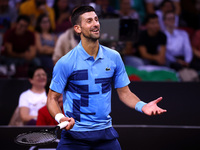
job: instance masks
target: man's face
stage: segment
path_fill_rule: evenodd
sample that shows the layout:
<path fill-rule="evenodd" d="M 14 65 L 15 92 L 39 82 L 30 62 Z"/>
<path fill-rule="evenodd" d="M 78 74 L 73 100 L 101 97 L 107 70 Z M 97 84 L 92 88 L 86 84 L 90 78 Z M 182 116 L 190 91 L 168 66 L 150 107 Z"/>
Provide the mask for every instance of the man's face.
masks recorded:
<path fill-rule="evenodd" d="M 160 30 L 160 26 L 159 23 L 158 18 L 152 18 L 152 20 L 151 18 L 147 24 L 147 30 L 149 30 L 155 33 L 159 31 Z"/>
<path fill-rule="evenodd" d="M 16 30 L 18 34 L 24 34 L 28 27 L 28 23 L 26 21 L 22 20 L 21 20 L 17 23 L 16 28 Z"/>
<path fill-rule="evenodd" d="M 88 39 L 90 39 L 94 41 L 98 40 L 100 37 L 100 26 L 99 22 L 98 17 L 95 12 L 89 12 L 82 14 L 80 17 L 80 34 L 82 34 L 82 36 Z"/>

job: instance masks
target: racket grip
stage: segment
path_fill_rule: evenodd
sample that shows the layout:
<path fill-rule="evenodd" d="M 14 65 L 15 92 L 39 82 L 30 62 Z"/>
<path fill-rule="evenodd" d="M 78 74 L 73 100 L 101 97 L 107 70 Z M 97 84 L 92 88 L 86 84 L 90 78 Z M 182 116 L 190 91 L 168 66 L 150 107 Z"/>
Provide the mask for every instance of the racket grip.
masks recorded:
<path fill-rule="evenodd" d="M 65 122 L 62 122 L 56 126 L 59 126 L 61 130 L 62 129 L 64 128 L 70 123 L 67 121 L 63 121 Z"/>

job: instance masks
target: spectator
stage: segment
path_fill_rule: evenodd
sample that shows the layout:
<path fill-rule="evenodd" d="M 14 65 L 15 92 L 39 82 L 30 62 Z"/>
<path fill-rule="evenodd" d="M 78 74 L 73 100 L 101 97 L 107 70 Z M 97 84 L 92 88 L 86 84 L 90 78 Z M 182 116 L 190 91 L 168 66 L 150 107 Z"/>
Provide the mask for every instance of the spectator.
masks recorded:
<path fill-rule="evenodd" d="M 139 21 L 139 15 L 135 10 L 131 8 L 131 1 L 129 0 L 120 0 L 120 6 L 119 15 L 121 19 L 138 19 Z"/>
<path fill-rule="evenodd" d="M 132 9 L 134 9 L 139 15 L 139 17 L 142 23 L 143 23 L 144 19 L 146 15 L 145 5 L 144 0 L 130 0 L 131 5 L 130 3 Z M 110 2 L 114 9 L 119 10 L 120 6 L 120 1 L 122 0 L 111 0 Z"/>
<path fill-rule="evenodd" d="M 193 56 L 192 53 L 192 48 L 190 42 L 189 37 L 186 31 L 178 29 L 177 30 L 174 24 L 175 24 L 175 13 L 173 12 L 167 12 L 164 16 L 164 20 L 165 26 L 166 28 L 165 33 L 167 37 L 166 56 L 167 61 L 170 67 L 178 71 L 184 68 L 184 67 L 188 67 L 191 61 Z"/>
<path fill-rule="evenodd" d="M 200 41 L 199 43 L 200 39 L 200 29 L 196 31 L 192 39 L 193 54 L 193 56 L 194 56 L 192 61 L 191 63 L 191 67 L 198 71 L 200 71 L 200 62 L 199 64 L 200 60 Z"/>
<path fill-rule="evenodd" d="M 63 56 L 69 52 L 71 50 L 79 43 L 80 39 L 80 37 L 79 36 L 75 34 L 73 27 L 72 27 L 62 34 L 60 35 L 57 41 L 54 52 L 52 57 L 54 64 Z"/>
<path fill-rule="evenodd" d="M 53 7 L 55 12 L 56 27 L 55 32 L 58 34 L 60 34 L 64 32 L 69 28 L 72 27 L 70 20 L 70 16 L 71 14 L 69 5 L 68 0 L 59 0 L 55 1 L 55 2 Z"/>
<path fill-rule="evenodd" d="M 18 12 L 19 8 L 19 7 L 23 1 L 26 1 L 24 0 L 9 0 L 9 6 L 13 8 L 14 6 Z"/>
<path fill-rule="evenodd" d="M 53 9 L 49 7 L 46 3 L 46 0 L 29 0 L 27 1 L 26 1 L 20 5 L 19 12 L 21 14 L 28 15 L 31 19 L 31 23 L 29 27 L 29 29 L 33 31 L 36 25 L 36 21 L 38 17 L 42 14 L 45 14 L 49 16 L 51 24 L 53 31 L 55 28 L 55 15 Z"/>
<path fill-rule="evenodd" d="M 34 67 L 30 68 L 28 73 L 29 79 L 30 84 L 31 82 L 31 88 L 25 91 L 20 95 L 19 100 L 19 110 L 20 116 L 25 125 L 35 125 L 36 123 L 37 118 L 38 114 L 38 110 L 43 107 L 46 103 L 47 99 L 46 91 L 45 87 L 47 82 L 47 76 L 45 71 L 44 68 L 40 67 Z"/>
<path fill-rule="evenodd" d="M 1 56 L 1 57 L 5 62 L 8 65 L 14 64 L 16 67 L 20 67 L 21 66 L 25 67 L 23 71 L 26 71 L 22 73 L 25 73 L 26 75 L 27 71 L 25 66 L 32 65 L 39 65 L 39 63 L 35 56 L 36 56 L 35 38 L 34 34 L 30 31 L 28 31 L 28 26 L 30 22 L 30 20 L 28 16 L 20 15 L 17 20 L 16 27 L 7 31 L 5 34 L 4 38 L 5 44 L 5 56 Z"/>
<path fill-rule="evenodd" d="M 39 109 L 38 114 L 36 125 L 38 126 L 42 126 L 43 124 L 43 126 L 48 125 L 56 125 L 59 123 L 53 118 L 52 118 L 48 110 L 46 105 L 44 106 L 43 107 Z M 62 94 L 58 100 L 58 103 L 64 115 L 63 108 L 63 97 Z"/>
<path fill-rule="evenodd" d="M 16 21 L 18 15 L 17 13 L 17 9 L 16 11 L 15 7 L 13 7 L 9 6 L 9 0 L 1 0 L 0 3 L 0 34 L 2 34 L 6 32 L 6 30 L 7 30 L 12 27 L 14 27 L 14 25 Z"/>
<path fill-rule="evenodd" d="M 156 13 L 154 12 L 158 9 L 159 9 L 160 4 L 165 0 L 145 0 L 146 6 L 146 10 L 148 14 Z M 180 15 L 181 11 L 180 0 L 172 0 L 172 1 L 174 4 L 176 12 L 174 12 L 178 15 Z"/>
<path fill-rule="evenodd" d="M 160 9 L 156 10 L 156 14 L 158 15 L 159 21 L 160 26 L 161 30 L 164 30 L 165 28 L 163 20 L 163 15 L 167 12 L 171 11 L 175 11 L 175 7 L 173 2 L 170 0 L 163 0 L 165 1 L 161 2 L 160 7 Z M 179 21 L 179 16 L 175 14 L 175 26 L 178 27 Z"/>
<path fill-rule="evenodd" d="M 94 8 L 98 10 L 96 11 L 99 11 L 99 14 L 100 12 L 99 17 L 102 18 L 111 18 L 116 16 L 114 8 L 111 6 L 110 5 L 110 1 L 108 0 L 95 0 L 95 5 L 96 3 L 95 7 L 97 8 Z M 99 10 L 97 9 L 99 8 Z"/>
<path fill-rule="evenodd" d="M 142 65 L 161 65 L 161 66 L 165 65 L 165 59 L 166 41 L 166 37 L 164 33 L 160 31 L 160 28 L 158 20 L 158 16 L 155 14 L 152 14 L 148 15 L 145 22 L 146 26 L 146 30 L 142 31 L 139 37 L 137 44 L 136 43 L 137 49 L 137 55 L 143 60 L 141 64 Z"/>
<path fill-rule="evenodd" d="M 41 14 L 43 15 L 39 16 L 37 21 L 35 31 L 36 29 L 36 40 L 37 56 L 39 59 L 41 63 L 45 68 L 49 77 L 50 77 L 54 65 L 53 64 L 52 55 L 54 52 L 54 48 L 57 40 L 57 36 L 53 33 L 52 34 L 52 29 L 49 18 L 46 14 Z"/>
<path fill-rule="evenodd" d="M 1 0 L 0 3 L 0 53 L 3 48 L 3 38 L 4 34 L 9 28 L 14 27 L 15 22 L 16 22 L 17 17 L 18 13 L 17 15 L 17 9 L 16 11 L 15 7 L 11 7 L 9 4 L 9 0 Z"/>

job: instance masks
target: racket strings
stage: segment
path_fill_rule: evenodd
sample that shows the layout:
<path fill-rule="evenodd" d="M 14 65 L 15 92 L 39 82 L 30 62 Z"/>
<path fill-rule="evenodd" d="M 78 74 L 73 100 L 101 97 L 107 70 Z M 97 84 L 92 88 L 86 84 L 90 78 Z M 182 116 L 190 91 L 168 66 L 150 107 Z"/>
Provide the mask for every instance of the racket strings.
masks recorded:
<path fill-rule="evenodd" d="M 22 144 L 33 144 L 46 143 L 54 141 L 56 139 L 56 135 L 52 133 L 44 132 L 32 132 L 34 133 L 30 133 L 18 136 L 17 140 L 16 141 Z"/>

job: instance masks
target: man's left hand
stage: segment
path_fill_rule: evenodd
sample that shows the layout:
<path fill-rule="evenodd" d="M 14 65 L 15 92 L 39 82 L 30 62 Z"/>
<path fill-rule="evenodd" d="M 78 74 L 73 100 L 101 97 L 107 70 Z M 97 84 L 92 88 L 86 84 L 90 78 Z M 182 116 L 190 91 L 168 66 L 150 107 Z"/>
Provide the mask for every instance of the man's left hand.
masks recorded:
<path fill-rule="evenodd" d="M 165 112 L 166 112 L 168 111 L 157 106 L 157 103 L 161 101 L 162 99 L 162 97 L 160 97 L 158 98 L 157 99 L 150 102 L 143 106 L 142 110 L 145 114 L 150 116 L 153 115 L 159 115 Z"/>

